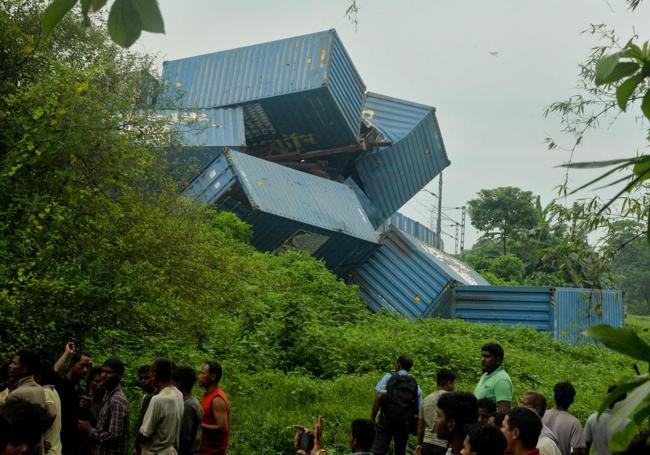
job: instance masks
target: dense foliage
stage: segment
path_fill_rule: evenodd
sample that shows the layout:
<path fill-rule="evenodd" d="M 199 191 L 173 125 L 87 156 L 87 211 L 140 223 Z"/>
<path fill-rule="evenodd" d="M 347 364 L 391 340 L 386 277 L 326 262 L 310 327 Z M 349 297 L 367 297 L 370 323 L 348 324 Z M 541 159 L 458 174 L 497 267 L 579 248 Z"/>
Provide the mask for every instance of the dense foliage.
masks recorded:
<path fill-rule="evenodd" d="M 480 190 L 478 198 L 470 201 L 470 216 L 479 216 L 479 222 L 471 221 L 483 234 L 470 250 L 465 251 L 460 257 L 471 265 L 494 285 L 519 285 L 593 287 L 601 288 L 617 286 L 617 282 L 613 280 L 603 253 L 590 245 L 584 232 L 577 227 L 576 219 L 580 214 L 573 209 L 560 210 L 559 204 L 551 203 L 543 209 L 538 198 L 530 192 L 512 187 Z M 498 232 L 491 231 L 497 226 L 485 224 L 485 220 L 500 220 L 501 225 L 508 226 L 508 234 L 505 238 Z M 519 220 L 522 213 L 526 214 L 523 221 Z"/>

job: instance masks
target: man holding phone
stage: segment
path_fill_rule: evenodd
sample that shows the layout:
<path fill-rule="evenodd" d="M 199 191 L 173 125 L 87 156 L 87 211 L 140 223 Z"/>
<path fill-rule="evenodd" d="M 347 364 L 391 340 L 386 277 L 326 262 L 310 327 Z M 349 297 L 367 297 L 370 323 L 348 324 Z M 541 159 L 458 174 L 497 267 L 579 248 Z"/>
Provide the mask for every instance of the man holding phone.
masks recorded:
<path fill-rule="evenodd" d="M 61 400 L 62 422 L 61 435 L 62 451 L 63 455 L 78 455 L 80 446 L 81 434 L 79 431 L 77 421 L 82 416 L 80 408 L 81 399 L 83 395 L 80 386 L 80 380 L 87 375 L 91 365 L 92 359 L 87 353 L 77 350 L 73 342 L 70 341 L 66 344 L 64 352 L 56 362 L 53 368 L 55 372 L 60 374 L 68 360 L 70 361 L 70 366 L 66 374 L 61 376 L 59 381 L 55 386 Z"/>

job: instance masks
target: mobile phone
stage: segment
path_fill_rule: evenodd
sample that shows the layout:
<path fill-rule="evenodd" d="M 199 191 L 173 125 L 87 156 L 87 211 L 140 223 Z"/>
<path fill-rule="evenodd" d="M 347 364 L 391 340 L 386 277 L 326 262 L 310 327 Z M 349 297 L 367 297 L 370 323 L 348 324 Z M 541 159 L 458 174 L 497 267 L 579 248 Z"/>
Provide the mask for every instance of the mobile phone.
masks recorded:
<path fill-rule="evenodd" d="M 314 445 L 314 436 L 311 432 L 307 431 L 303 431 L 300 436 L 299 447 L 302 450 L 308 453 L 313 449 Z"/>

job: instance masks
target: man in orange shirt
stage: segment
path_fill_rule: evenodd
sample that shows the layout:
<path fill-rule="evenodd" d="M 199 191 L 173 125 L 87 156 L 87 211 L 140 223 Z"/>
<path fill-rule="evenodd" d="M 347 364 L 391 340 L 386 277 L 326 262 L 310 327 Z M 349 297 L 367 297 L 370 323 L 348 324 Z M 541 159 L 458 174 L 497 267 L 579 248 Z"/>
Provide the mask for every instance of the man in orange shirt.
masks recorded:
<path fill-rule="evenodd" d="M 219 385 L 222 375 L 222 368 L 219 363 L 214 361 L 204 363 L 198 376 L 198 384 L 206 390 L 201 402 L 203 415 L 202 432 L 201 444 L 197 455 L 226 455 L 229 442 L 230 432 L 230 410 L 229 401 L 226 394 Z"/>

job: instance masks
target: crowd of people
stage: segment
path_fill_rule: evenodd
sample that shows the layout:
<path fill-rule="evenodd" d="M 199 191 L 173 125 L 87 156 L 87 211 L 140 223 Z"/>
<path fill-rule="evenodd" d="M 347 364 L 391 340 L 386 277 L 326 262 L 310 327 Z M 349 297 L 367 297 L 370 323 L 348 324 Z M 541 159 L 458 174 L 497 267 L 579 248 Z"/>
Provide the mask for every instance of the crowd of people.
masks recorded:
<path fill-rule="evenodd" d="M 164 357 L 138 369 L 138 382 L 143 392 L 136 419 L 134 445 L 129 444 L 129 404 L 121 386 L 125 371 L 125 364 L 117 358 L 106 359 L 100 367 L 93 368 L 91 356 L 68 343 L 63 353 L 55 363 L 42 359 L 34 352 L 22 350 L 0 369 L 0 455 L 128 455 L 226 455 L 230 434 L 230 405 L 227 395 L 219 385 L 223 369 L 217 361 L 205 362 L 197 373 L 192 367 L 178 367 Z M 457 376 L 451 369 L 441 368 L 436 375 L 437 389 L 425 396 L 411 372 L 413 360 L 405 355 L 397 359 L 393 371 L 382 376 L 375 386 L 369 419 L 356 419 L 350 425 L 349 446 L 355 455 L 386 455 L 392 445 L 394 455 L 406 455 L 410 435 L 417 437 L 414 453 L 420 455 L 567 455 L 609 454 L 612 435 L 626 426 L 624 421 L 618 429 L 608 426 L 614 406 L 626 396 L 622 395 L 604 412 L 591 414 L 583 427 L 578 419 L 569 412 L 576 395 L 576 389 L 567 381 L 554 385 L 554 407 L 548 410 L 546 397 L 538 391 L 527 391 L 515 402 L 511 378 L 503 367 L 504 350 L 498 343 L 488 343 L 481 348 L 482 375 L 473 392 L 454 391 Z M 327 455 L 323 439 L 323 418 L 314 418 L 314 429 L 296 425 L 294 444 L 297 453 L 303 455 Z M 625 455 L 648 454 L 648 432 L 643 432 L 626 451 Z M 205 391 L 200 402 L 191 393 L 197 382 Z M 606 391 L 613 395 L 614 385 Z"/>
<path fill-rule="evenodd" d="M 62 355 L 54 364 L 27 350 L 19 351 L 0 371 L 0 455 L 126 455 L 130 451 L 132 455 L 226 455 L 230 434 L 230 405 L 227 395 L 219 385 L 223 369 L 217 361 L 205 362 L 198 373 L 191 367 L 178 367 L 167 358 L 158 358 L 150 365 L 138 368 L 139 384 L 144 393 L 138 412 L 134 447 L 129 446 L 129 404 L 121 386 L 125 371 L 125 364 L 117 358 L 106 359 L 99 368 L 93 368 L 90 354 L 75 349 L 74 344 L 68 342 Z M 198 386 L 206 389 L 200 402 L 191 394 L 198 378 Z M 86 389 L 82 389 L 82 379 L 86 379 Z"/>
<path fill-rule="evenodd" d="M 405 455 L 410 434 L 417 436 L 416 455 L 586 455 L 611 455 L 610 442 L 614 433 L 623 430 L 627 422 L 614 429 L 607 426 L 616 403 L 626 398 L 623 393 L 604 413 L 594 412 L 587 420 L 584 429 L 578 419 L 569 412 L 577 392 L 570 382 L 561 382 L 554 385 L 554 407 L 548 410 L 546 397 L 538 391 L 526 391 L 518 402 L 514 401 L 512 380 L 502 365 L 505 355 L 502 345 L 489 343 L 481 347 L 481 362 L 483 373 L 473 393 L 455 391 L 456 373 L 443 367 L 436 374 L 437 389 L 425 397 L 410 371 L 414 361 L 408 356 L 399 356 L 392 372 L 384 375 L 375 386 L 375 395 L 369 419 L 352 421 L 349 440 L 352 452 L 356 455 L 386 455 L 392 442 L 394 455 Z M 323 418 L 314 419 L 314 429 L 297 426 L 293 445 L 299 455 L 327 455 L 327 450 L 323 441 Z M 650 432 L 644 431 L 638 435 L 624 453 L 626 455 L 650 455 L 650 446 L 646 445 Z M 616 390 L 614 385 L 607 390 L 610 395 Z"/>

